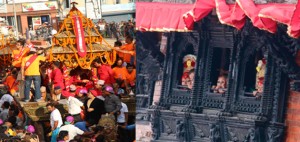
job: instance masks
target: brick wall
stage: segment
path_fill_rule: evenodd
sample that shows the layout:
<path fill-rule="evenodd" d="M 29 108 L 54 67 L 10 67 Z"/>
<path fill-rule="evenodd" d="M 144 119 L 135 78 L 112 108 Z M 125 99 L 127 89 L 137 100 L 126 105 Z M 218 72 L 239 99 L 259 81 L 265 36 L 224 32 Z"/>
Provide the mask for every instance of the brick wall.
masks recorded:
<path fill-rule="evenodd" d="M 25 33 L 27 28 L 28 28 L 28 24 L 27 15 L 20 15 L 21 22 L 22 28 L 22 33 Z M 20 30 L 19 32 L 21 32 Z"/>
<path fill-rule="evenodd" d="M 286 117 L 285 122 L 287 127 L 286 128 L 286 142 L 300 142 L 300 92 L 292 92 L 291 90 L 288 100 L 288 107 L 286 113 Z"/>

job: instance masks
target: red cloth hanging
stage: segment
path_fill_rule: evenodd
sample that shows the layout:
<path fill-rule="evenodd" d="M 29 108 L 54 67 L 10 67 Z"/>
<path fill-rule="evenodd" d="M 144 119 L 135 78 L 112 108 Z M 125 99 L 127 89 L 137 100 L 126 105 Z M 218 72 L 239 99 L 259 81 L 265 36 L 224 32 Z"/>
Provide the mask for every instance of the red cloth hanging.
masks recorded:
<path fill-rule="evenodd" d="M 137 2 L 136 5 L 136 28 L 141 31 L 188 31 L 185 27 L 184 20 L 183 22 L 182 15 L 185 13 L 191 9 L 192 9 L 193 5 L 194 4 L 176 4 L 170 3 L 150 2 Z"/>
<path fill-rule="evenodd" d="M 277 23 L 281 23 L 287 25 L 288 29 L 287 33 L 292 37 L 296 38 L 300 37 L 300 6 L 299 2 L 296 4 L 287 4 L 275 3 L 259 4 L 255 4 L 253 0 L 236 0 L 236 3 L 232 4 L 227 4 L 225 0 L 197 0 L 193 6 L 189 4 L 175 4 L 171 3 L 147 2 L 137 2 L 136 5 L 136 20 L 137 18 L 136 25 L 138 30 L 145 31 L 188 31 L 193 30 L 193 23 L 201 20 L 211 12 L 214 8 L 221 23 L 235 27 L 239 30 L 243 28 L 247 16 L 250 19 L 253 25 L 254 26 L 262 30 L 265 30 L 272 33 L 275 33 L 277 29 Z"/>
<path fill-rule="evenodd" d="M 288 29 L 288 34 L 293 37 L 295 38 L 299 38 L 300 36 L 300 4 L 299 0 L 298 0 L 297 4 L 293 12 L 293 14 L 290 22 L 288 26 L 289 26 Z"/>

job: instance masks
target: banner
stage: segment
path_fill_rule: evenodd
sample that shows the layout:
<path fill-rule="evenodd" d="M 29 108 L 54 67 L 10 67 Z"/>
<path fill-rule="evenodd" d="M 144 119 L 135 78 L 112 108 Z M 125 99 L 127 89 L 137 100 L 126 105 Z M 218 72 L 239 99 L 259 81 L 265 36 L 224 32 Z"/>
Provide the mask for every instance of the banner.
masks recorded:
<path fill-rule="evenodd" d="M 42 24 L 41 19 L 41 17 L 32 17 L 32 21 L 33 29 L 37 28 L 36 27 L 36 26 L 40 26 Z"/>
<path fill-rule="evenodd" d="M 15 4 L 19 3 L 23 3 L 30 2 L 27 0 L 14 0 L 14 3 L 17 3 Z M 32 2 L 36 2 L 49 1 L 47 0 L 30 0 L 31 3 Z M 13 4 L 13 0 L 8 0 L 7 3 L 9 4 Z"/>
<path fill-rule="evenodd" d="M 56 1 L 50 1 L 48 2 L 31 3 L 22 3 L 22 11 L 25 12 L 35 11 L 46 10 L 54 10 L 58 9 L 58 6 Z"/>
<path fill-rule="evenodd" d="M 74 28 L 75 32 L 76 40 L 78 55 L 81 57 L 82 57 L 86 56 L 87 52 L 86 54 L 86 44 L 84 38 L 84 32 L 82 24 L 82 19 L 79 17 L 76 16 L 72 18 L 72 19 L 74 23 Z"/>

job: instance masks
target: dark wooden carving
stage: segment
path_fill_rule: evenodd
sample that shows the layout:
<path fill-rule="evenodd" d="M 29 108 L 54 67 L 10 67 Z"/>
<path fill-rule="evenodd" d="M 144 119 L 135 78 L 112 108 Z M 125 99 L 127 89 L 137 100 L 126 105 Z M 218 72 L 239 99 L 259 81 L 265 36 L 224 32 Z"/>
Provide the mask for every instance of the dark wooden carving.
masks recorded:
<path fill-rule="evenodd" d="M 258 139 L 255 130 L 256 132 L 255 128 L 250 128 L 248 131 L 248 132 L 243 142 L 254 142 L 258 141 Z"/>
<path fill-rule="evenodd" d="M 210 137 L 211 142 L 221 142 L 221 137 L 220 126 L 217 124 L 210 124 L 210 134 L 209 139 Z"/>
<path fill-rule="evenodd" d="M 268 130 L 267 134 L 268 138 L 268 142 L 278 142 L 282 141 L 283 131 L 283 129 L 276 128 L 272 127 L 274 128 L 269 127 L 267 130 Z"/>
<path fill-rule="evenodd" d="M 239 140 L 236 133 L 232 128 L 228 127 L 227 128 L 227 132 L 229 135 L 228 136 L 228 140 L 232 142 L 238 142 Z"/>
<path fill-rule="evenodd" d="M 198 23 L 197 31 L 190 33 L 167 33 L 168 43 L 165 56 L 157 56 L 153 54 L 158 46 L 153 43 L 149 44 L 148 37 L 140 43 L 145 46 L 139 50 L 144 54 L 139 56 L 137 62 L 139 64 L 140 72 L 138 80 L 142 86 L 139 90 L 140 94 L 147 94 L 147 103 L 140 103 L 141 108 L 145 108 L 149 107 L 148 112 L 151 119 L 154 141 L 184 141 L 189 142 L 193 141 L 214 142 L 236 142 L 240 141 L 247 142 L 278 142 L 283 141 L 283 136 L 285 129 L 284 125 L 286 103 L 289 89 L 300 89 L 300 74 L 300 70 L 295 61 L 296 54 L 300 48 L 300 43 L 299 39 L 292 39 L 285 33 L 286 27 L 282 25 L 278 25 L 278 30 L 276 34 L 272 34 L 255 28 L 248 19 L 246 24 L 242 30 L 238 31 L 230 27 L 222 25 L 218 22 L 214 20 L 217 18 L 210 15 L 202 21 Z M 267 70 L 265 74 L 264 90 L 261 98 L 256 99 L 255 97 L 248 96 L 244 86 L 244 82 L 246 74 L 246 64 L 255 52 L 261 52 L 267 60 Z M 211 73 L 214 47 L 225 48 L 231 51 L 229 55 L 230 57 L 227 92 L 222 95 L 210 92 L 211 84 Z M 178 59 L 185 51 L 187 46 L 191 46 L 197 58 L 196 72 L 194 86 L 192 90 L 186 90 L 178 88 L 178 68 L 180 63 Z M 154 86 L 154 81 L 162 78 L 162 85 L 161 96 L 159 104 L 151 106 L 152 97 Z M 151 49 L 148 45 L 155 46 L 156 49 Z M 143 100 L 142 97 L 136 99 Z"/>
<path fill-rule="evenodd" d="M 184 141 L 185 139 L 185 125 L 183 121 L 179 120 L 177 120 L 176 127 L 176 138 L 181 141 Z"/>

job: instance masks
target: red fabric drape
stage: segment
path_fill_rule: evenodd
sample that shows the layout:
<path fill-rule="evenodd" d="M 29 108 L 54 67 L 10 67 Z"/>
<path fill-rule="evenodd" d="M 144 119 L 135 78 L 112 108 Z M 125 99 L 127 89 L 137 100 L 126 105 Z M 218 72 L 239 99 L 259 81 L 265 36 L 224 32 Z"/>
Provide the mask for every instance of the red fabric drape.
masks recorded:
<path fill-rule="evenodd" d="M 294 10 L 293 9 L 293 14 L 290 22 L 288 26 L 289 26 L 288 29 L 288 34 L 293 37 L 300 37 L 300 4 L 299 0 L 298 0 L 297 4 Z"/>
<path fill-rule="evenodd" d="M 217 0 L 215 1 L 216 5 L 216 12 L 220 21 L 222 24 L 226 24 L 234 27 L 240 30 L 244 25 L 245 23 L 245 15 L 242 10 L 240 6 L 238 4 L 232 5 L 227 5 L 225 0 Z"/>
<path fill-rule="evenodd" d="M 261 9 L 255 5 L 254 1 L 250 0 L 236 0 L 236 1 L 243 10 L 246 15 L 250 18 L 253 24 L 253 26 L 257 27 L 261 29 L 266 30 L 272 33 L 275 33 L 277 28 L 277 26 L 276 22 L 271 19 L 266 18 L 262 18 L 258 16 Z"/>
<path fill-rule="evenodd" d="M 184 21 L 186 25 L 186 28 L 191 30 L 193 29 L 193 25 L 194 21 L 198 21 L 200 20 L 209 14 L 212 10 L 212 9 L 216 7 L 215 2 L 212 0 L 197 0 L 195 4 L 193 9 L 186 13 L 183 17 Z"/>
<path fill-rule="evenodd" d="M 236 4 L 227 4 L 225 0 L 197 0 L 194 5 L 184 4 L 158 3 L 136 2 L 136 20 L 137 18 L 136 25 L 138 30 L 147 31 L 186 31 L 193 30 L 194 23 L 202 19 L 210 13 L 214 8 L 221 23 L 232 26 L 240 30 L 244 26 L 246 17 L 250 19 L 254 26 L 260 29 L 265 30 L 272 33 L 275 33 L 277 29 L 277 22 L 287 25 L 288 29 L 287 33 L 292 37 L 296 38 L 300 37 L 300 7 L 299 0 L 297 4 L 281 4 L 277 3 L 259 4 L 255 4 L 253 0 L 236 0 Z"/>
<path fill-rule="evenodd" d="M 299 0 L 297 5 L 293 4 L 280 4 L 276 3 L 260 4 L 255 4 L 253 0 L 236 0 L 236 4 L 227 4 L 225 0 L 197 0 L 192 10 L 184 14 L 183 17 L 187 29 L 192 30 L 193 28 L 193 23 L 202 19 L 206 16 L 215 8 L 219 19 L 222 24 L 226 24 L 234 27 L 238 29 L 242 28 L 245 22 L 246 15 L 252 22 L 254 26 L 260 29 L 268 31 L 275 34 L 277 27 L 277 22 L 285 24 L 289 27 L 287 33 L 292 37 L 296 38 L 300 37 L 300 16 L 299 18 L 300 13 Z"/>
<path fill-rule="evenodd" d="M 193 5 L 194 4 L 174 4 L 170 3 L 150 2 L 137 2 L 136 5 L 136 27 L 138 30 L 145 31 L 188 31 L 187 29 L 182 18 L 182 15 L 191 9 L 192 9 Z"/>

